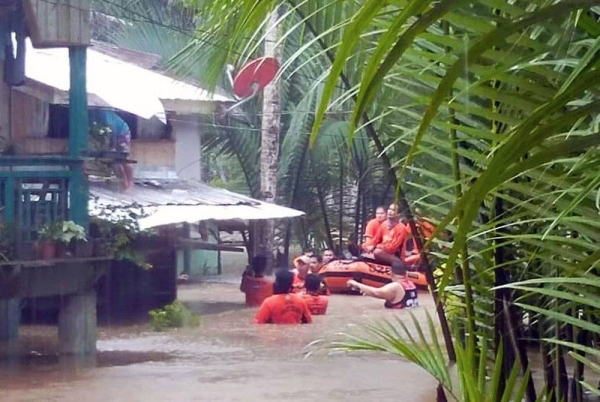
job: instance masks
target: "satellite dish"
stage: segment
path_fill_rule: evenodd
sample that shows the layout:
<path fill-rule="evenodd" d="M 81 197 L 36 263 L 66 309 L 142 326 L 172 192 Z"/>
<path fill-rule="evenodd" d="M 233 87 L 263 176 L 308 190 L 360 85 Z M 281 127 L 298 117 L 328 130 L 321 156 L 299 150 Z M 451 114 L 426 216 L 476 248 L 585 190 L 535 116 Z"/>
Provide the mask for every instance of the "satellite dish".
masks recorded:
<path fill-rule="evenodd" d="M 273 80 L 279 69 L 279 63 L 275 58 L 269 57 L 261 57 L 248 63 L 238 70 L 233 80 L 233 88 L 234 94 L 240 98 L 246 98 L 252 96 L 255 91 L 260 91 Z"/>
<path fill-rule="evenodd" d="M 259 91 L 269 84 L 275 77 L 280 67 L 277 59 L 270 57 L 262 57 L 253 60 L 241 67 L 237 72 L 234 78 L 232 75 L 234 68 L 228 65 L 227 72 L 235 97 L 239 100 L 235 104 L 226 109 L 222 115 L 223 118 L 228 115 L 231 111 L 256 97 Z"/>

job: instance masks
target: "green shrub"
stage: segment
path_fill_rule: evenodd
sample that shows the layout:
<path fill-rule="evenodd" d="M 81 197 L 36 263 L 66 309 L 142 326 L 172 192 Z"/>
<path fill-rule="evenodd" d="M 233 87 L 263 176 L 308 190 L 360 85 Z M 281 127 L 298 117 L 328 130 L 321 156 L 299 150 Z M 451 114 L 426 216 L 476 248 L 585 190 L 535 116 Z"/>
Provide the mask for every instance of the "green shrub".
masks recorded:
<path fill-rule="evenodd" d="M 168 328 L 191 327 L 197 327 L 200 323 L 200 316 L 194 313 L 182 303 L 177 300 L 161 309 L 156 309 L 149 312 L 152 327 L 156 331 L 161 331 Z"/>

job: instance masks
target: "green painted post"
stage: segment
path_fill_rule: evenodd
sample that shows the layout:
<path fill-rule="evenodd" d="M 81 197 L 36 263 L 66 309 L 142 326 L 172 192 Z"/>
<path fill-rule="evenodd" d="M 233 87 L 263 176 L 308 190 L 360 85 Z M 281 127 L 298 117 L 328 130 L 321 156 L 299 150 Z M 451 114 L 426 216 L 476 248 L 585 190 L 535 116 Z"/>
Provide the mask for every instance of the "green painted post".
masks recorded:
<path fill-rule="evenodd" d="M 183 273 L 189 275 L 191 274 L 191 250 L 187 244 L 183 251 Z M 183 238 L 187 239 L 191 239 L 191 225 L 185 221 L 183 224 Z"/>
<path fill-rule="evenodd" d="M 4 199 L 5 207 L 4 216 L 5 222 L 11 224 L 15 222 L 15 183 L 14 176 L 10 173 L 4 184 L 4 191 L 5 201 Z"/>
<path fill-rule="evenodd" d="M 88 149 L 88 134 L 89 128 L 86 81 L 86 64 L 87 48 L 83 46 L 69 47 L 70 71 L 69 114 L 69 152 L 71 157 L 78 158 Z M 87 179 L 84 172 L 83 163 L 77 163 L 71 166 L 70 193 L 70 218 L 75 222 L 88 229 L 88 207 L 89 191 Z"/>

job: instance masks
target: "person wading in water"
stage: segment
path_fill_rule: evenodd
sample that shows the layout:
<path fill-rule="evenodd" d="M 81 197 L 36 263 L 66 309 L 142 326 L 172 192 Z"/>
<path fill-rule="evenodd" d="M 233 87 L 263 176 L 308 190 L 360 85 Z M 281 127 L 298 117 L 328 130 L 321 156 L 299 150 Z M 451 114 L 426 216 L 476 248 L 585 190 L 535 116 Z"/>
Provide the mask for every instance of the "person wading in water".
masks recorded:
<path fill-rule="evenodd" d="M 398 261 L 392 264 L 391 269 L 391 276 L 392 282 L 385 285 L 383 287 L 377 288 L 360 283 L 354 280 L 349 280 L 347 283 L 348 287 L 355 288 L 361 291 L 364 295 L 385 300 L 384 307 L 392 309 L 399 309 L 418 306 L 418 297 L 415 285 L 406 279 L 406 275 L 407 269 L 406 265 Z"/>
<path fill-rule="evenodd" d="M 289 324 L 312 323 L 312 316 L 308 308 L 306 303 L 301 295 L 291 293 L 294 274 L 287 270 L 278 270 L 275 275 L 275 281 L 273 285 L 273 296 L 268 297 L 262 304 L 254 319 L 254 323 L 259 324 L 265 324 L 269 323 L 278 324 Z"/>

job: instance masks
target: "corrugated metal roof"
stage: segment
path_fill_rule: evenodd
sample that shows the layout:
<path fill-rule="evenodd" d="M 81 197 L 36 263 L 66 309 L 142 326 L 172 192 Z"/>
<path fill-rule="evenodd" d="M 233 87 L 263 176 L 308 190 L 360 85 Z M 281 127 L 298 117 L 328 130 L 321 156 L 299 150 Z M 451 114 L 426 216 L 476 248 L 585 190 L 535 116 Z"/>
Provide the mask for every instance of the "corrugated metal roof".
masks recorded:
<path fill-rule="evenodd" d="M 90 182 L 90 215 L 99 217 L 110 221 L 135 220 L 141 230 L 159 226 L 206 220 L 215 220 L 219 221 L 239 219 L 244 220 L 255 220 L 288 218 L 302 216 L 304 212 L 293 209 L 261 201 L 223 189 L 212 187 L 206 184 L 178 179 L 179 180 L 155 180 L 136 183 L 134 187 L 126 192 L 117 191 L 114 182 Z"/>
<path fill-rule="evenodd" d="M 213 94 L 197 86 L 189 84 L 96 51 L 92 48 L 87 49 L 87 86 L 88 94 L 96 96 L 112 107 L 132 113 L 147 119 L 156 116 L 165 122 L 165 111 L 161 100 L 179 100 L 199 102 L 230 102 L 234 100 L 222 95 Z M 35 49 L 27 39 L 26 70 L 27 78 L 41 83 L 61 91 L 68 91 L 70 86 L 69 73 L 69 56 L 67 48 Z"/>
<path fill-rule="evenodd" d="M 90 196 L 97 197 L 99 204 L 145 207 L 172 205 L 257 205 L 261 201 L 223 189 L 213 187 L 203 183 L 179 179 L 175 180 L 156 180 L 138 181 L 128 192 L 121 192 L 116 189 L 116 184 L 111 181 L 90 181 Z"/>
<path fill-rule="evenodd" d="M 127 62 L 137 65 L 140 67 L 151 70 L 156 70 L 160 62 L 161 56 L 157 54 L 139 51 L 121 47 L 105 42 L 92 39 L 91 42 L 93 50 L 121 60 Z"/>

